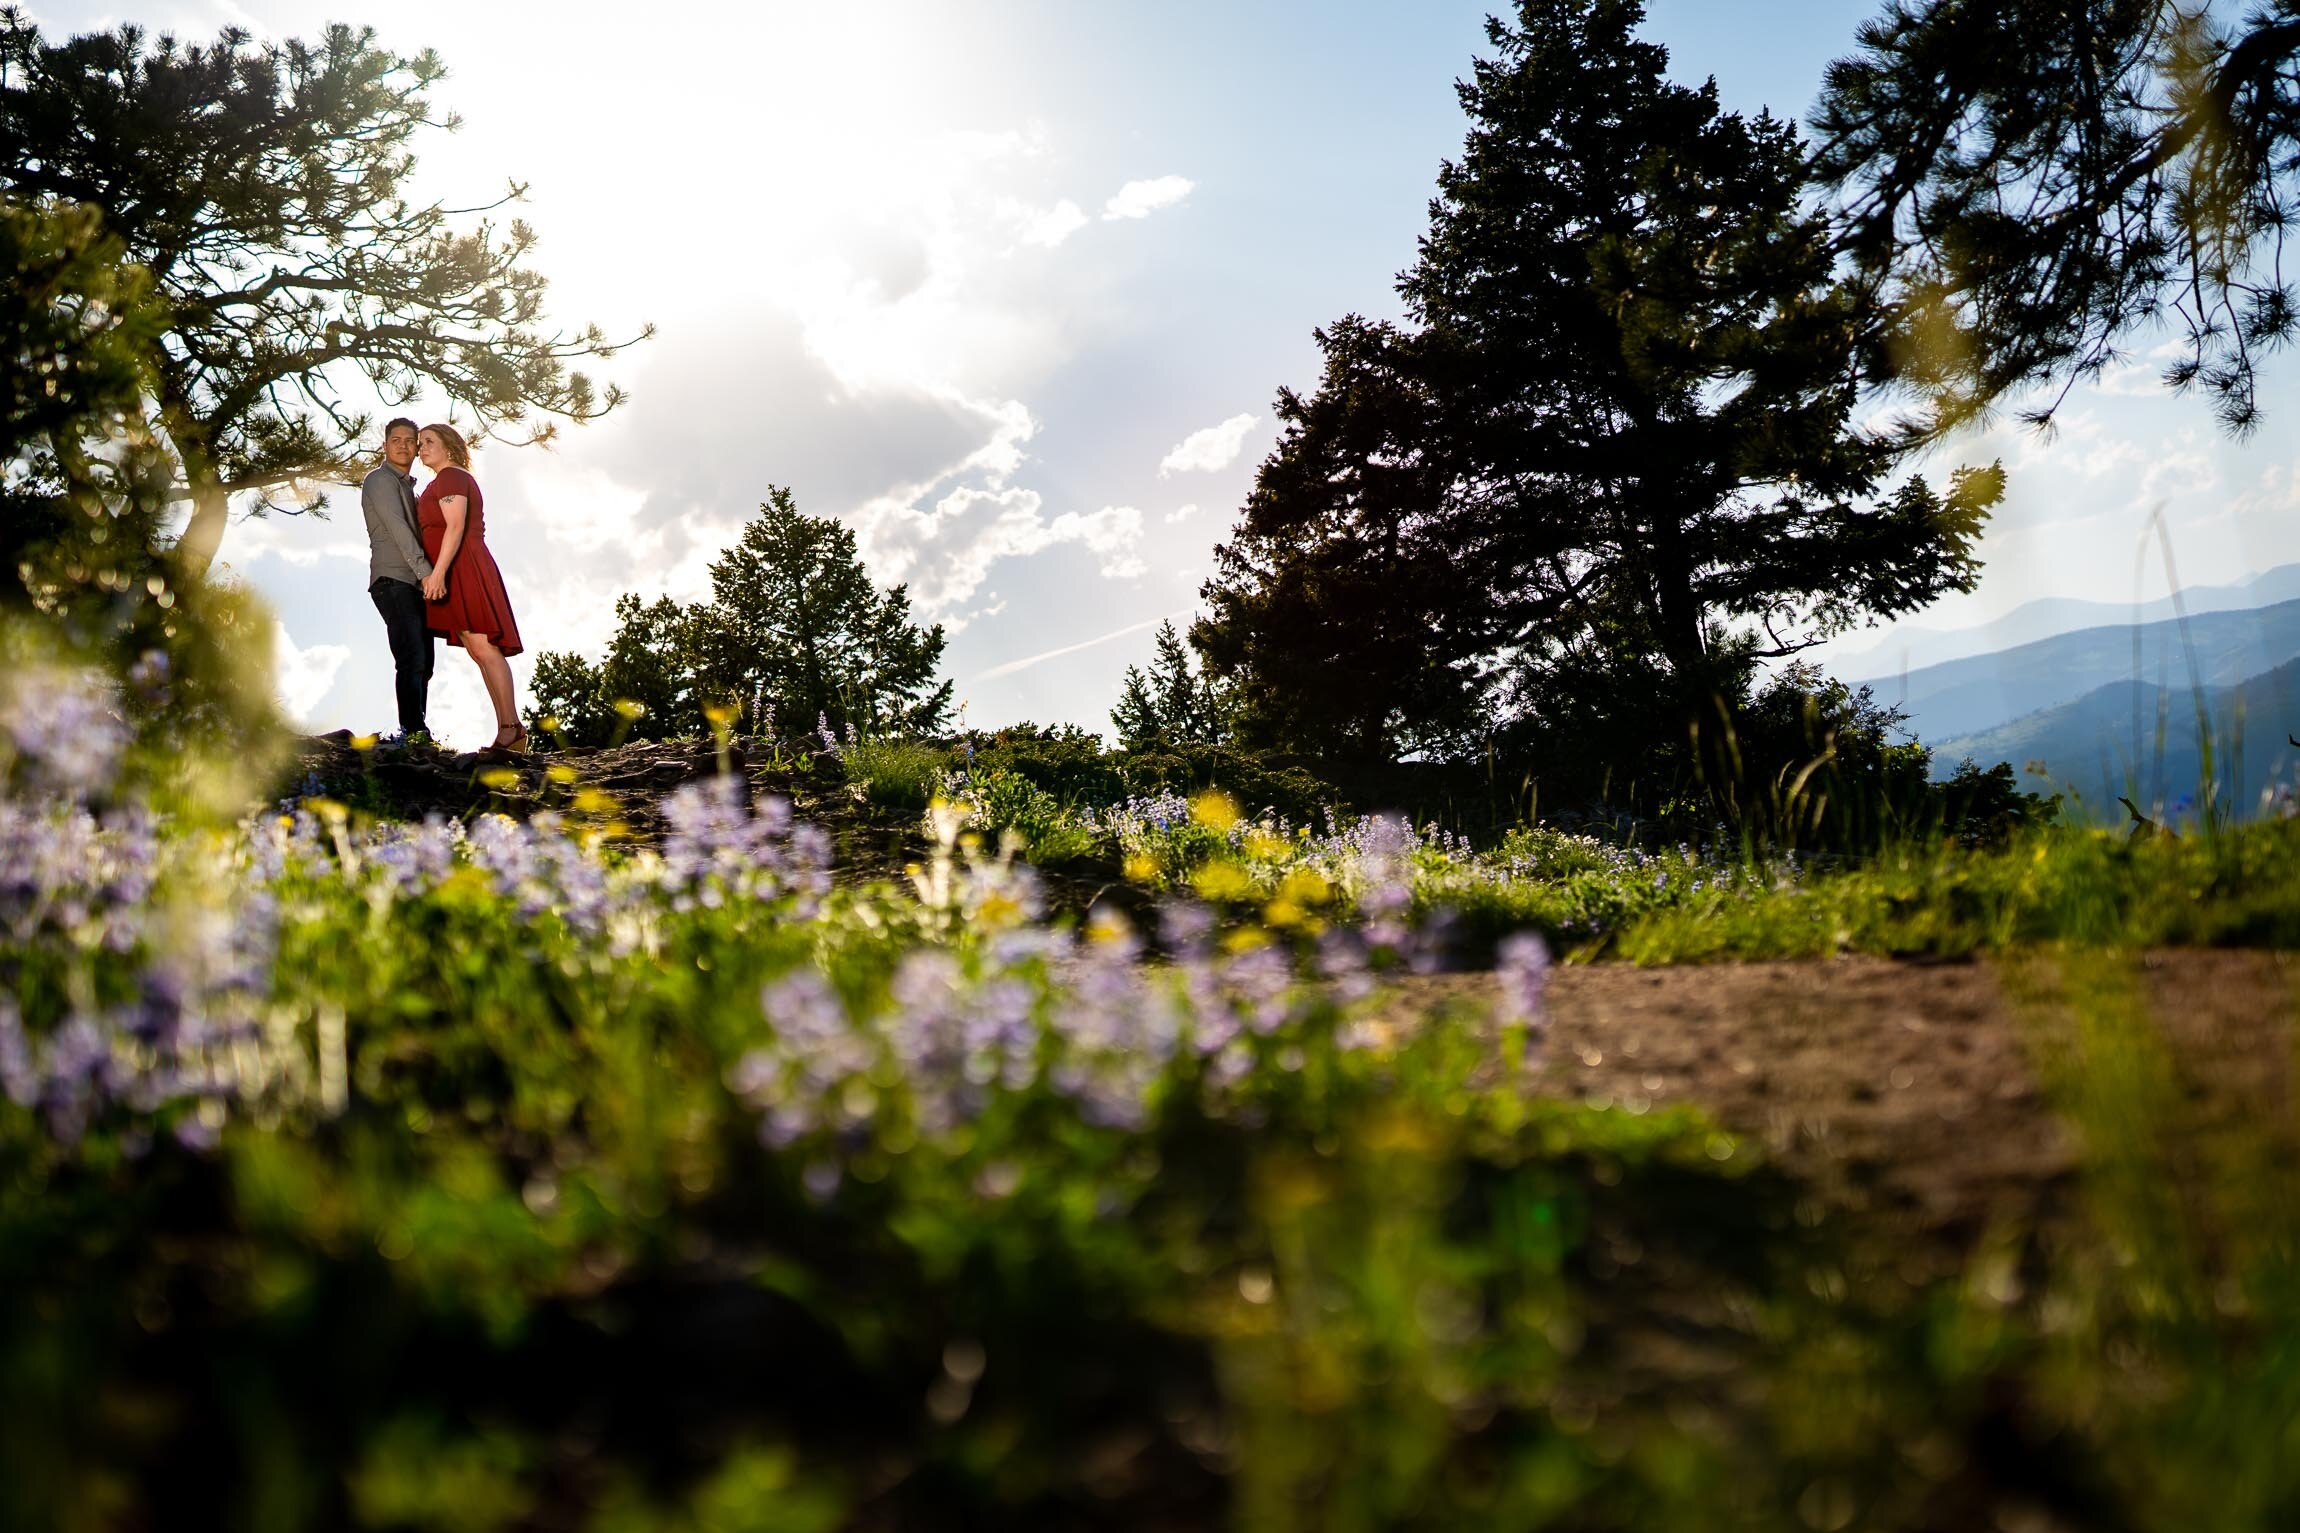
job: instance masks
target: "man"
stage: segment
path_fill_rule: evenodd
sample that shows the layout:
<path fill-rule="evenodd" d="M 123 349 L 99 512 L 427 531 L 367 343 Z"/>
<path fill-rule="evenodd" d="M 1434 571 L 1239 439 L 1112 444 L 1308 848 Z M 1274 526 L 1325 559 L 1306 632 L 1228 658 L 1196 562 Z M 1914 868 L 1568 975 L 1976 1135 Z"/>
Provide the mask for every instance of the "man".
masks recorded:
<path fill-rule="evenodd" d="M 413 421 L 396 417 L 386 424 L 381 464 L 367 475 L 361 487 L 362 506 L 371 549 L 369 593 L 385 624 L 395 670 L 395 689 L 401 734 L 409 744 L 428 743 L 426 716 L 429 682 L 434 670 L 435 651 L 421 586 L 432 570 L 419 534 L 413 480 L 409 471 L 416 457 L 418 429 Z"/>

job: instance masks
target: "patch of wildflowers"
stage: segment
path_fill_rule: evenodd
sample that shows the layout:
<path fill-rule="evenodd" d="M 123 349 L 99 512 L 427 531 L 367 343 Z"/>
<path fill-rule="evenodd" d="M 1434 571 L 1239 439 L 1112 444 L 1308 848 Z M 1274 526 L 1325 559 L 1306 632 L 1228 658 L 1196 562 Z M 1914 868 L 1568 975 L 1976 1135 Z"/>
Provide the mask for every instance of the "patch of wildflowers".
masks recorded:
<path fill-rule="evenodd" d="M 17 775 L 30 790 L 82 803 L 107 792 L 116 780 L 130 735 L 114 689 L 93 671 L 71 667 L 32 664 L 10 675 L 0 696 L 0 740 L 5 742 Z"/>
<path fill-rule="evenodd" d="M 794 825 L 789 800 L 775 795 L 749 801 L 739 777 L 720 776 L 686 784 L 663 801 L 667 830 L 659 856 L 660 881 L 674 911 L 721 908 L 732 899 L 765 902 L 792 899 L 797 903 L 794 918 L 807 920 L 830 886 L 828 840 L 817 827 Z"/>

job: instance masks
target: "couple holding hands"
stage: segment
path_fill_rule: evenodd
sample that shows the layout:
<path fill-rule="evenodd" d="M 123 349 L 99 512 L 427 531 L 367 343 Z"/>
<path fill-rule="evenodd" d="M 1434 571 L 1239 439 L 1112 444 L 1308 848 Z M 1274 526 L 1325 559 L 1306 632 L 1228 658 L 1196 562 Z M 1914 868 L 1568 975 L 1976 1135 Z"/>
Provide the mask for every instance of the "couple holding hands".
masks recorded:
<path fill-rule="evenodd" d="M 524 649 L 500 571 L 484 540 L 483 496 L 471 472 L 468 444 L 452 426 L 394 418 L 385 427 L 381 464 L 365 477 L 360 494 L 371 549 L 369 593 L 384 621 L 394 662 L 396 699 L 402 736 L 410 743 L 427 742 L 426 709 L 434 658 L 433 636 L 441 634 L 470 655 L 480 672 L 500 727 L 489 749 L 508 752 L 525 747 L 528 733 L 518 720 L 508 659 Z M 411 470 L 418 459 L 432 476 L 418 493 Z"/>

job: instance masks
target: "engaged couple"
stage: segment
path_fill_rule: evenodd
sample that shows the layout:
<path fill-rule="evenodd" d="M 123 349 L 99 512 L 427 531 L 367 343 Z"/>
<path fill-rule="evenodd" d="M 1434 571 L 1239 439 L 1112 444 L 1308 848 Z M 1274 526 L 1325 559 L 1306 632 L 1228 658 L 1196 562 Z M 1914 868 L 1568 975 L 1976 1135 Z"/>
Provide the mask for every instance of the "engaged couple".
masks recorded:
<path fill-rule="evenodd" d="M 426 712 L 437 634 L 467 651 L 478 668 L 500 725 L 490 750 L 515 751 L 524 748 L 528 734 L 518 719 L 508 658 L 524 649 L 501 574 L 484 540 L 483 496 L 471 472 L 468 445 L 454 427 L 395 418 L 385 426 L 381 464 L 365 477 L 360 495 L 371 549 L 369 593 L 384 621 L 395 670 L 396 701 L 402 738 L 413 744 L 428 741 Z M 418 459 L 432 477 L 418 494 L 411 469 Z"/>

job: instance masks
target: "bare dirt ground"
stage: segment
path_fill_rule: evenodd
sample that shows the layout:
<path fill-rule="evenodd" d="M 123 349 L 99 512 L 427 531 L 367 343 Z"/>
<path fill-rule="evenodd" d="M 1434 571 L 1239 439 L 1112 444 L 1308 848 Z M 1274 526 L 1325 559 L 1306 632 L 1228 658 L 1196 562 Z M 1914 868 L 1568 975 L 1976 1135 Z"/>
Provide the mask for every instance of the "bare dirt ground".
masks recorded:
<path fill-rule="evenodd" d="M 1654 968 L 1601 965 L 1559 969 L 1549 990 L 1550 1048 L 1544 1088 L 1641 1111 L 1674 1103 L 1696 1104 L 1845 1211 L 1877 1217 L 1952 1261 L 1992 1228 L 2051 1220 L 2064 1206 L 2080 1156 L 2071 1126 L 2049 1105 L 2037 1067 L 2066 1034 L 2059 964 L 2112 962 L 2092 956 L 1937 963 L 1872 958 Z M 2217 1125 L 2282 1125 L 2283 1148 L 2292 1153 L 2294 1024 L 2300 1017 L 2300 955 L 2259 951 L 2166 951 L 2132 959 L 2131 985 L 2160 1036 L 2195 1135 L 2209 1138 Z M 1398 1000 L 1413 1011 L 1493 992 L 1491 974 L 1459 974 L 1404 981 Z"/>

